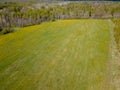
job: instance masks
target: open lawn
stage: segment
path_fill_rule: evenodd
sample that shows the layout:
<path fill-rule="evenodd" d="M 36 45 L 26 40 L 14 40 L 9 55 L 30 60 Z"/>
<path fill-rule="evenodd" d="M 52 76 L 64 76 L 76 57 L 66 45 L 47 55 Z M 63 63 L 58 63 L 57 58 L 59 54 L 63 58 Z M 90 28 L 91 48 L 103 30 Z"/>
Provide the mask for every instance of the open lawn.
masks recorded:
<path fill-rule="evenodd" d="M 111 30 L 113 27 L 110 20 L 82 19 L 80 20 L 62 20 L 53 22 L 49 22 L 38 25 L 27 27 L 15 32 L 16 33 L 11 33 L 6 35 L 0 36 L 0 90 L 109 90 L 113 87 L 110 84 L 111 76 L 109 67 L 111 56 L 110 50 L 111 36 Z"/>

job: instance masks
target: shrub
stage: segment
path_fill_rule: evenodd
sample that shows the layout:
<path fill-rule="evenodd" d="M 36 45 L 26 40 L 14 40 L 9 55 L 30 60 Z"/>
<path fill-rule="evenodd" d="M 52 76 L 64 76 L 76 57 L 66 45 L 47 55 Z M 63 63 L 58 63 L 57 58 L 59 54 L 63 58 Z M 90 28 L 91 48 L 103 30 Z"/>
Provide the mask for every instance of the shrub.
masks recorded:
<path fill-rule="evenodd" d="M 0 31 L 2 31 L 3 30 L 1 24 L 0 27 Z"/>
<path fill-rule="evenodd" d="M 5 34 L 9 33 L 14 32 L 14 29 L 12 28 L 5 28 L 3 34 Z"/>

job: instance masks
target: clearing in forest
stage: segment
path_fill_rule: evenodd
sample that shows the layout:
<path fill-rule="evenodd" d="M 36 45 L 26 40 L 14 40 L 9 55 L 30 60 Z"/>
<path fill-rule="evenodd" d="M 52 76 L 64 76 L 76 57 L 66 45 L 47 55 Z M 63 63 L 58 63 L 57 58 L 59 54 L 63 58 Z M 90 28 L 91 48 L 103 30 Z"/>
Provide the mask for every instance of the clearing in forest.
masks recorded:
<path fill-rule="evenodd" d="M 113 27 L 111 24 L 110 20 L 84 19 L 80 19 L 82 20 L 61 20 L 53 22 L 47 22 L 40 25 L 38 25 L 27 27 L 15 32 L 16 33 L 11 33 L 6 35 L 0 36 L 0 90 L 109 90 L 105 88 L 111 88 L 108 86 L 110 86 L 109 82 L 110 78 L 108 77 L 109 73 L 108 65 L 110 58 L 110 46 L 111 30 Z"/>

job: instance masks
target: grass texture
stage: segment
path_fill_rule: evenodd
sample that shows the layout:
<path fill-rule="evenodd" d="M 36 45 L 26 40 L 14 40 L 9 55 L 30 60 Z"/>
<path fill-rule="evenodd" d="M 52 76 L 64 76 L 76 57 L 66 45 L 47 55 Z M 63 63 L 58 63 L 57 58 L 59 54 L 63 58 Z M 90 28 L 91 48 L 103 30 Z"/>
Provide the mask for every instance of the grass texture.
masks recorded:
<path fill-rule="evenodd" d="M 108 84 L 109 80 L 107 79 L 108 75 L 108 71 L 107 66 L 108 68 L 109 55 L 110 33 L 111 26 L 109 20 L 102 20 L 84 19 L 82 20 L 61 20 L 53 22 L 49 22 L 38 25 L 27 27 L 15 32 L 16 33 L 11 33 L 6 35 L 0 36 L 0 90 L 107 90 L 109 89 L 105 89 Z"/>

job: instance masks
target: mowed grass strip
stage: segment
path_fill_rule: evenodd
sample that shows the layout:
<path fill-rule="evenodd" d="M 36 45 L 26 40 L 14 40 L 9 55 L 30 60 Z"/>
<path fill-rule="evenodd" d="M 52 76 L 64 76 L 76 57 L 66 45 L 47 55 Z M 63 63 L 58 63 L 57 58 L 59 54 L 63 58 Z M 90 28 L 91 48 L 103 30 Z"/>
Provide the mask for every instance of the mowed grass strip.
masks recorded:
<path fill-rule="evenodd" d="M 93 19 L 87 20 L 88 19 L 85 19 L 81 20 L 63 20 L 52 22 L 42 23 L 44 24 L 23 28 L 22 30 L 6 35 L 0 37 L 0 90 L 103 90 L 106 84 L 108 56 L 109 56 L 110 33 L 111 26 L 110 25 L 108 20 L 97 20 Z"/>

